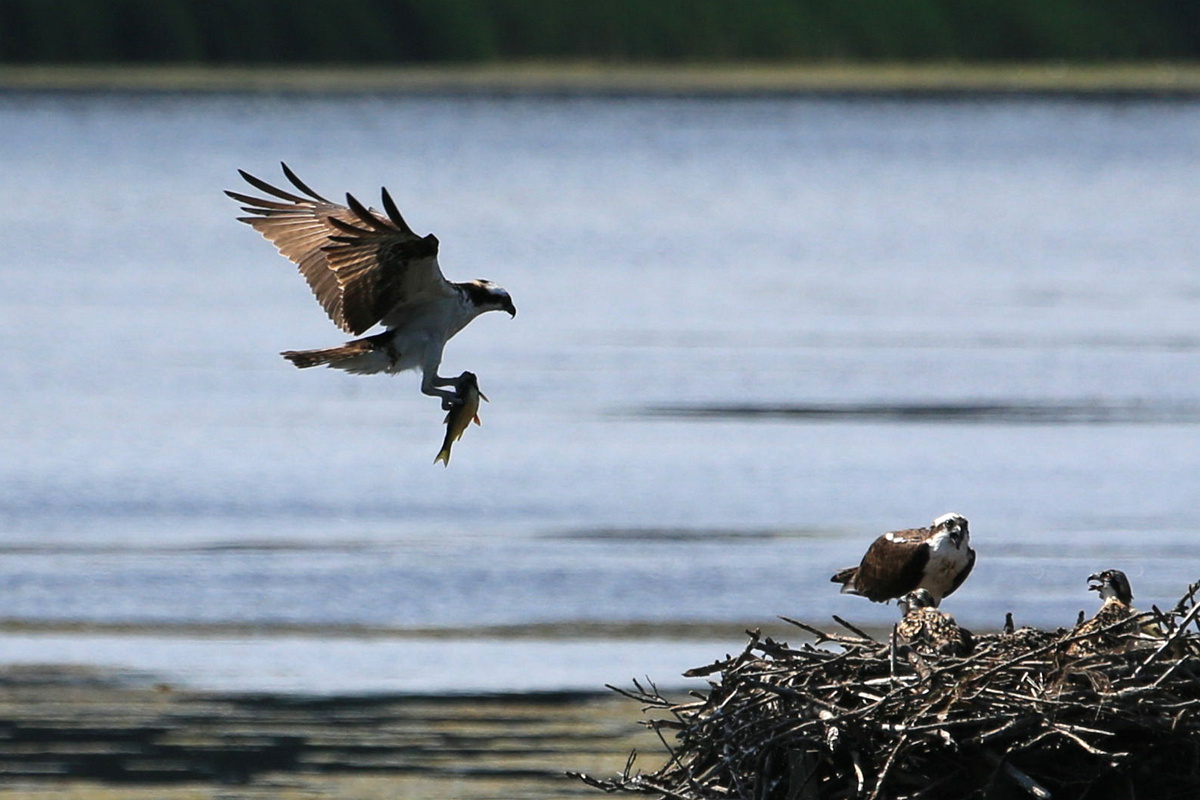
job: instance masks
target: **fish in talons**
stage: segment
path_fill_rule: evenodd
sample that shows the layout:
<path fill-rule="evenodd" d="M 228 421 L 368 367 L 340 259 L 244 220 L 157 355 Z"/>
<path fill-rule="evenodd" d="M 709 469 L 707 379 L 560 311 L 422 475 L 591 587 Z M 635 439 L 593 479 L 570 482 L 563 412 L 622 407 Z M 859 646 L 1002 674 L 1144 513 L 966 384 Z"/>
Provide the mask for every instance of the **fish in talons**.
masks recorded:
<path fill-rule="evenodd" d="M 471 421 L 480 426 L 478 411 L 481 400 L 488 402 L 488 398 L 479 389 L 477 377 L 469 371 L 464 371 L 457 380 L 457 386 L 453 404 L 445 418 L 446 432 L 441 449 L 435 458 L 434 463 L 442 462 L 448 468 L 453 443 L 460 440 Z"/>

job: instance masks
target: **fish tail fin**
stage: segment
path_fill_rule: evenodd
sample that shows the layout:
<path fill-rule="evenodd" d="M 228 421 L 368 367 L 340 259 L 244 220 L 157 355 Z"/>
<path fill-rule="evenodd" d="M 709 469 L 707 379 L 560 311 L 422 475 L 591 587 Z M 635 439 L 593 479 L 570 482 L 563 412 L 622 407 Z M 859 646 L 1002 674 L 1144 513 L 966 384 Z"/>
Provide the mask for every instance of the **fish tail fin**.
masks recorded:
<path fill-rule="evenodd" d="M 450 448 L 444 447 L 437 455 L 433 463 L 435 464 L 441 462 L 446 467 L 448 467 L 450 456 Z"/>

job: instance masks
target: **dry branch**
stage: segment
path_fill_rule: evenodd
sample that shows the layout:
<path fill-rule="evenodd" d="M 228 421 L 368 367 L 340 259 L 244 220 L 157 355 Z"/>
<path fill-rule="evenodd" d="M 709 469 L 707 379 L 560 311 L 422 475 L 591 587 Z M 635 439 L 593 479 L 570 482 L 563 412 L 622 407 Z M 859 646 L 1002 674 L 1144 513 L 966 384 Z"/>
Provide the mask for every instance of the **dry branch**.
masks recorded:
<path fill-rule="evenodd" d="M 1156 623 L 1162 635 L 1149 637 L 1137 624 L 1103 630 L 1105 646 L 1082 655 L 1069 646 L 1081 638 L 1064 628 L 1052 633 L 1028 628 L 978 636 L 976 650 L 967 657 L 927 654 L 893 663 L 889 643 L 875 641 L 849 622 L 836 620 L 853 637 L 788 620 L 816 640 L 794 648 L 754 632 L 744 652 L 691 673 L 710 676 L 709 691 L 683 706 L 639 685 L 632 695 L 653 712 L 670 715 L 674 734 L 668 761 L 653 773 L 639 773 L 632 758 L 621 776 L 611 779 L 579 775 L 586 783 L 609 792 L 633 792 L 681 800 L 829 800 L 847 798 L 958 800 L 969 798 L 1100 800 L 1200 798 L 1200 609 L 1194 584 L 1171 612 L 1141 615 Z"/>

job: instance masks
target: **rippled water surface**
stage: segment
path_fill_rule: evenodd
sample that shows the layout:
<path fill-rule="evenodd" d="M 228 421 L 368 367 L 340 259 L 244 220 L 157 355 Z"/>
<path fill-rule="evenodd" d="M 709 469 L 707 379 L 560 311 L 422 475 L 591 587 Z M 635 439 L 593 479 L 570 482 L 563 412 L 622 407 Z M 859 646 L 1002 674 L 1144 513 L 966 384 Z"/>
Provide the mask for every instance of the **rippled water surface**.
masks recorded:
<path fill-rule="evenodd" d="M 1088 573 L 1113 566 L 1130 574 L 1139 605 L 1172 603 L 1200 570 L 1200 104 L 1176 102 L 959 101 L 946 103 L 793 99 L 640 99 L 46 95 L 0 95 L 0 277 L 0 392 L 0 616 L 25 624 L 329 626 L 399 632 L 565 623 L 579 631 L 555 642 L 478 649 L 476 657 L 521 673 L 520 688 L 577 685 L 589 641 L 624 656 L 601 681 L 622 682 L 647 651 L 589 632 L 612 622 L 778 624 L 777 614 L 821 622 L 833 612 L 864 624 L 887 624 L 895 609 L 836 594 L 827 575 L 856 561 L 873 536 L 954 510 L 969 516 L 980 563 L 947 608 L 969 626 L 997 626 L 1010 609 L 1024 622 L 1063 626 L 1096 601 L 1084 589 Z M 445 469 L 432 463 L 442 438 L 441 413 L 412 376 L 364 377 L 290 367 L 277 352 L 342 342 L 293 268 L 245 225 L 221 190 L 239 188 L 238 167 L 275 180 L 281 158 L 324 195 L 351 191 L 372 203 L 385 183 L 417 232 L 436 232 L 450 279 L 491 278 L 511 290 L 520 315 L 485 315 L 450 343 L 442 373 L 474 370 L 490 400 Z M 350 646 L 326 650 L 317 636 L 288 642 L 282 683 L 329 691 L 396 687 L 395 677 Z M 257 664 L 244 638 L 217 638 L 225 646 L 131 647 L 123 664 L 220 684 L 230 663 Z M 462 672 L 462 636 L 403 648 L 386 661 L 425 690 L 490 687 Z M 0 643 L 0 658 L 114 661 L 109 638 L 57 633 Z M 742 645 L 724 638 L 712 643 L 713 658 Z M 437 642 L 460 669 L 438 669 Z M 680 649 L 678 669 L 694 665 L 696 651 Z"/>

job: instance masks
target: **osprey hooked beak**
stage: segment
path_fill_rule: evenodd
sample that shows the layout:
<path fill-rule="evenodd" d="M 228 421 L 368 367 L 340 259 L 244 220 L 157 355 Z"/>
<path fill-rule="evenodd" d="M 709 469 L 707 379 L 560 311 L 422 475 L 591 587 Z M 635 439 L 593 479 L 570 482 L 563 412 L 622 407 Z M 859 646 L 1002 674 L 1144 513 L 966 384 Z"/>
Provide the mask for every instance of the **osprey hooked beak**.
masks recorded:
<path fill-rule="evenodd" d="M 924 608 L 936 608 L 937 604 L 932 595 L 927 589 L 919 588 L 898 599 L 897 604 L 902 617 L 908 615 L 910 610 Z"/>
<path fill-rule="evenodd" d="M 1113 597 L 1127 604 L 1133 601 L 1132 592 L 1128 580 L 1123 573 L 1117 570 L 1106 570 L 1099 573 L 1092 574 L 1088 578 L 1088 591 L 1097 591 L 1103 600 Z"/>
<path fill-rule="evenodd" d="M 961 514 L 950 512 L 935 519 L 933 523 L 934 528 L 945 530 L 955 548 L 960 548 L 969 537 L 968 522 Z"/>

